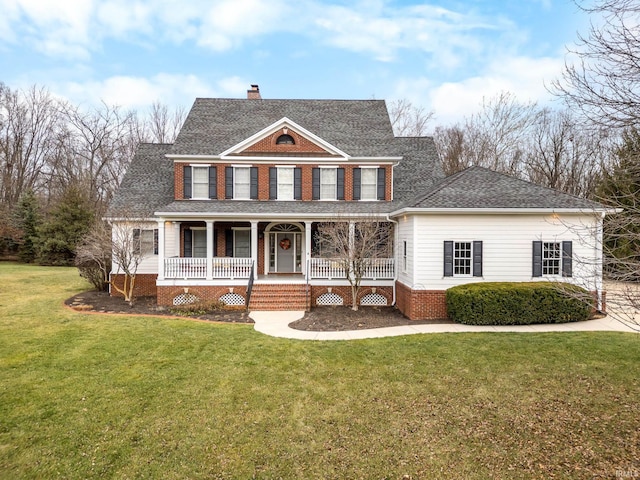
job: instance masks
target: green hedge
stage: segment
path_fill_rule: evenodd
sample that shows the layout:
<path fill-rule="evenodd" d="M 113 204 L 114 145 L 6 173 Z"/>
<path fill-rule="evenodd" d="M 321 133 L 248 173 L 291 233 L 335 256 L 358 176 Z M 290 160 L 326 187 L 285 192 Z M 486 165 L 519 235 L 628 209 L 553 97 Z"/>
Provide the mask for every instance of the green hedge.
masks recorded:
<path fill-rule="evenodd" d="M 506 282 L 496 283 L 473 283 L 449 288 L 446 293 L 446 301 L 449 317 L 456 322 L 471 325 L 520 325 L 570 322 L 587 320 L 594 310 L 594 299 L 588 291 L 580 287 L 565 283 L 541 282 L 516 283 Z"/>

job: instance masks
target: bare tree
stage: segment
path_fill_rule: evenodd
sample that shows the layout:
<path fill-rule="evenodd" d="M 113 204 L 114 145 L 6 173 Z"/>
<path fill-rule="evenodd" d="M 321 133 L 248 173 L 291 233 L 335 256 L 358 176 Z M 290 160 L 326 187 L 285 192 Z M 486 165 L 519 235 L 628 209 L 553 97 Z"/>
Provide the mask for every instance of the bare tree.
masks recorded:
<path fill-rule="evenodd" d="M 485 167 L 500 172 L 522 177 L 523 156 L 525 151 L 525 144 L 536 117 L 537 107 L 535 103 L 521 103 L 510 92 L 503 92 L 495 97 L 483 101 L 481 111 L 465 119 L 463 123 L 445 129 L 441 128 L 436 131 L 435 141 L 442 157 L 444 170 L 449 174 L 476 165 Z"/>
<path fill-rule="evenodd" d="M 350 283 L 352 298 L 352 310 L 358 310 L 358 296 L 363 278 L 373 269 L 380 267 L 383 262 L 393 256 L 393 226 L 391 222 L 381 220 L 372 216 L 359 218 L 338 218 L 333 221 L 319 224 L 315 240 L 320 252 L 320 256 L 339 263 L 346 278 Z"/>
<path fill-rule="evenodd" d="M 110 280 L 109 275 L 111 271 L 112 261 L 112 238 L 110 225 L 100 218 L 83 238 L 76 251 L 75 265 L 79 270 L 81 277 L 85 278 L 99 291 L 105 290 L 108 285 Z"/>
<path fill-rule="evenodd" d="M 178 107 L 171 112 L 166 104 L 155 101 L 151 107 L 147 122 L 151 137 L 149 141 L 156 143 L 173 143 L 179 132 L 186 117 L 186 110 L 182 107 Z"/>
<path fill-rule="evenodd" d="M 109 283 L 114 290 L 123 295 L 126 302 L 133 303 L 135 284 L 138 268 L 145 258 L 153 254 L 155 241 L 153 229 L 149 228 L 148 222 L 133 216 L 120 216 L 117 222 L 112 223 L 111 247 L 113 268 L 112 276 Z M 117 281 L 122 276 L 122 285 Z"/>
<path fill-rule="evenodd" d="M 45 88 L 32 87 L 26 91 L 13 91 L 0 83 L 0 202 L 4 203 L 8 209 L 12 209 L 17 203 L 22 192 L 31 189 L 38 191 L 40 180 L 55 147 L 55 139 L 59 125 L 57 102 Z"/>
<path fill-rule="evenodd" d="M 640 21 L 640 3 L 636 0 L 598 0 L 589 5 L 582 1 L 576 1 L 579 8 L 594 18 L 589 31 L 583 35 L 579 34 L 575 48 L 569 51 L 569 58 L 565 64 L 562 78 L 552 83 L 552 91 L 563 98 L 569 106 L 581 112 L 592 124 L 616 129 L 640 125 L 640 33 L 637 26 Z"/>
<path fill-rule="evenodd" d="M 395 135 L 401 137 L 413 137 L 424 136 L 427 132 L 427 127 L 434 117 L 434 113 L 430 111 L 426 111 L 422 106 L 414 106 L 408 99 L 400 99 L 389 102 L 388 108 L 391 124 Z"/>

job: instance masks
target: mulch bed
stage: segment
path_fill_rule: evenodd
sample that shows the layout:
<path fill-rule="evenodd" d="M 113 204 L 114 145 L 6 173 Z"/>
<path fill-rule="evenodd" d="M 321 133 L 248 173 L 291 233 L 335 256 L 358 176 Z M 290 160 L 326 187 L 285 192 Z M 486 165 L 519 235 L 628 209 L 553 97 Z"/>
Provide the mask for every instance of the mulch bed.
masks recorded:
<path fill-rule="evenodd" d="M 406 325 L 445 323 L 453 323 L 448 320 L 413 321 L 406 318 L 394 307 L 360 307 L 358 311 L 353 311 L 350 307 L 340 306 L 332 307 L 314 307 L 311 312 L 307 312 L 303 318 L 290 324 L 291 328 L 310 331 L 337 331 L 356 330 Z M 140 297 L 135 299 L 131 306 L 120 297 L 112 296 L 105 292 L 89 291 L 73 296 L 65 301 L 66 305 L 78 311 L 85 311 L 134 315 L 177 316 L 175 311 L 164 306 L 158 306 L 155 297 Z M 254 323 L 246 310 L 220 310 L 201 315 L 188 315 L 188 318 L 195 318 L 201 320 L 235 323 Z"/>

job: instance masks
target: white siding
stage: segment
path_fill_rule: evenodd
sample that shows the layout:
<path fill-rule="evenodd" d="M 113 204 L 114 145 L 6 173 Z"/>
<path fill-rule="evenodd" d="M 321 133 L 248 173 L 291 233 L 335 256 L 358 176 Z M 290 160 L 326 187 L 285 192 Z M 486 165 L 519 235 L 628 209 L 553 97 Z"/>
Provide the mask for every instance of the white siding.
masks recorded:
<path fill-rule="evenodd" d="M 135 224 L 119 223 L 114 222 L 112 230 L 112 242 L 116 244 L 122 241 L 129 242 L 133 235 L 133 229 L 136 228 L 152 230 L 158 228 L 158 222 L 136 222 Z M 137 272 L 139 274 L 158 274 L 158 255 L 151 254 L 142 259 L 142 261 L 138 267 Z M 123 273 L 119 268 L 116 257 L 112 255 L 112 274 Z"/>
<path fill-rule="evenodd" d="M 592 290 L 601 287 L 601 262 L 600 243 L 594 240 L 599 222 L 591 215 L 562 215 L 560 217 L 549 215 L 415 215 L 399 221 L 402 236 L 406 226 L 414 225 L 415 248 L 412 252 L 415 256 L 416 268 L 405 277 L 401 274 L 399 280 L 415 289 L 446 289 L 452 286 L 470 282 L 554 280 L 574 282 Z M 571 240 L 573 244 L 573 274 L 572 278 L 554 277 L 533 278 L 532 273 L 532 242 L 536 240 L 558 242 Z M 444 277 L 444 244 L 446 240 L 471 242 L 475 240 L 483 241 L 483 277 Z"/>
<path fill-rule="evenodd" d="M 414 266 L 414 245 L 416 218 L 413 216 L 405 216 L 398 220 L 397 228 L 396 261 L 398 276 L 399 281 L 409 286 L 413 284 Z M 404 244 L 405 240 L 407 247 L 407 259 L 406 270 L 404 267 Z"/>

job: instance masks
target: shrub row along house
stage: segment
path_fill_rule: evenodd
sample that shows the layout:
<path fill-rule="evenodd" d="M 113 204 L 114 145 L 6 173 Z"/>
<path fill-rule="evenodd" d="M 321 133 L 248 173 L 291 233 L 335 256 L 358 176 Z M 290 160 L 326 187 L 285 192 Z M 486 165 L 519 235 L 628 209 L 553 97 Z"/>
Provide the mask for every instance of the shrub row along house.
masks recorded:
<path fill-rule="evenodd" d="M 155 295 L 162 306 L 214 299 L 252 309 L 306 309 L 321 305 L 396 305 L 409 319 L 446 318 L 445 291 L 452 286 L 467 282 L 553 280 L 570 281 L 601 295 L 601 230 L 605 209 L 600 205 L 475 166 L 446 178 L 443 174 L 432 137 L 394 137 L 384 100 L 264 100 L 254 84 L 246 99 L 196 99 L 174 144 L 141 144 L 107 214 L 114 230 L 114 251 L 124 232 L 140 255 L 135 287 L 137 295 Z M 369 253 L 355 301 L 336 247 L 318 241 L 331 225 L 351 225 L 352 240 L 368 221 L 390 226 L 390 237 Z M 124 282 L 122 259 L 114 254 L 113 280 L 117 286 Z"/>

